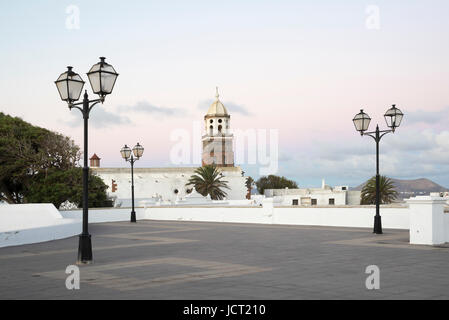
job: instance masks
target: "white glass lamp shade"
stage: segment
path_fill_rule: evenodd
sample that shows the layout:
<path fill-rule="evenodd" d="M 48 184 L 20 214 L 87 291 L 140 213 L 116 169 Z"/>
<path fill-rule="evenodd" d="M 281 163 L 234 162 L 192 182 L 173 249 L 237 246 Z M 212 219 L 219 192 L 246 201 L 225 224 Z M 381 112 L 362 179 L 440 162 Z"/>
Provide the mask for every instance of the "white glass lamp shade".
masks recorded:
<path fill-rule="evenodd" d="M 118 74 L 112 66 L 105 62 L 105 57 L 100 57 L 101 61 L 93 66 L 92 67 L 87 74 L 93 91 L 94 93 L 99 95 L 102 97 L 111 93 L 114 87 Z"/>
<path fill-rule="evenodd" d="M 142 157 L 144 150 L 144 149 L 138 142 L 136 146 L 134 146 L 133 151 L 135 157 L 138 158 Z"/>
<path fill-rule="evenodd" d="M 120 151 L 122 158 L 124 158 L 126 161 L 131 155 L 131 153 L 132 151 L 126 144 Z"/>
<path fill-rule="evenodd" d="M 390 127 L 394 132 L 395 128 L 399 127 L 403 117 L 403 113 L 397 108 L 396 108 L 394 104 L 390 109 L 388 109 L 384 116 L 388 127 Z"/>
<path fill-rule="evenodd" d="M 362 108 L 362 110 L 353 118 L 353 122 L 357 131 L 359 131 L 362 135 L 364 131 L 368 130 L 368 129 L 371 119 L 368 115 L 369 114 L 364 113 Z"/>
<path fill-rule="evenodd" d="M 67 66 L 68 70 L 60 75 L 55 82 L 59 93 L 62 100 L 70 103 L 79 100 L 84 84 L 84 82 L 80 76 L 76 73 L 72 71 L 72 66 Z"/>

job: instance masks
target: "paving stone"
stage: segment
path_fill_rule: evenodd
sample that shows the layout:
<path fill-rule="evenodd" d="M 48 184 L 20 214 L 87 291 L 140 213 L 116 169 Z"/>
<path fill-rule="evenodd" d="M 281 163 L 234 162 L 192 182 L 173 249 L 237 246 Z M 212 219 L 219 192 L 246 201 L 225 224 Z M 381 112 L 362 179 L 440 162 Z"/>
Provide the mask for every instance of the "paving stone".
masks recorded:
<path fill-rule="evenodd" d="M 449 248 L 440 248 L 407 245 L 408 231 L 387 229 L 384 235 L 373 235 L 371 229 L 222 223 L 211 223 L 176 221 L 139 221 L 135 224 L 121 222 L 89 225 L 93 243 L 94 264 L 81 267 L 81 290 L 69 290 L 65 289 L 66 267 L 75 264 L 78 244 L 78 237 L 36 244 L 5 248 L 0 248 L 0 262 L 2 269 L 0 276 L 0 299 L 235 299 L 449 299 L 449 276 L 446 269 L 449 264 Z M 380 290 L 366 290 L 366 266 L 375 264 L 380 268 Z"/>

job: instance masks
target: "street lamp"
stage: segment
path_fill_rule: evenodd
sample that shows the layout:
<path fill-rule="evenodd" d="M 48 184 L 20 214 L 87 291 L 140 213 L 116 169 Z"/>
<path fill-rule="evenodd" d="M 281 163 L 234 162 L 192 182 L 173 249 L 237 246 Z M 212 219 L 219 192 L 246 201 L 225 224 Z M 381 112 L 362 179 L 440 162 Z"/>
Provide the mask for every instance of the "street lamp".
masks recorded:
<path fill-rule="evenodd" d="M 100 62 L 94 65 L 87 74 L 92 88 L 93 92 L 99 95 L 100 99 L 89 100 L 86 89 L 82 102 L 74 103 L 79 99 L 85 82 L 82 79 L 78 74 L 73 71 L 70 65 L 67 71 L 61 74 L 55 82 L 59 93 L 62 100 L 67 102 L 69 109 L 75 108 L 80 110 L 83 116 L 84 122 L 84 155 L 83 178 L 83 223 L 82 232 L 79 237 L 78 259 L 78 263 L 90 263 L 92 260 L 92 251 L 91 236 L 88 232 L 88 173 L 89 169 L 88 164 L 88 120 L 91 109 L 99 102 L 103 103 L 106 95 L 111 93 L 118 75 L 113 67 L 105 62 L 105 57 L 100 57 Z"/>
<path fill-rule="evenodd" d="M 134 187 L 133 168 L 135 161 L 139 160 L 142 156 L 144 151 L 144 148 L 138 143 L 137 143 L 132 150 L 125 144 L 125 145 L 120 151 L 122 158 L 130 162 L 131 166 L 131 172 L 132 184 L 131 188 L 132 194 L 132 201 L 131 222 L 136 222 L 136 215 L 134 205 Z"/>
<path fill-rule="evenodd" d="M 393 105 L 384 115 L 385 120 L 390 130 L 384 130 L 380 131 L 378 124 L 376 127 L 376 131 L 372 132 L 367 132 L 371 119 L 363 110 L 363 109 L 353 118 L 353 122 L 356 129 L 362 135 L 369 135 L 375 140 L 376 144 L 376 214 L 374 220 L 374 233 L 378 234 L 382 234 L 382 226 L 380 212 L 380 186 L 379 163 L 379 143 L 382 137 L 388 133 L 392 132 L 394 133 L 396 128 L 399 127 L 403 117 L 403 113 Z"/>

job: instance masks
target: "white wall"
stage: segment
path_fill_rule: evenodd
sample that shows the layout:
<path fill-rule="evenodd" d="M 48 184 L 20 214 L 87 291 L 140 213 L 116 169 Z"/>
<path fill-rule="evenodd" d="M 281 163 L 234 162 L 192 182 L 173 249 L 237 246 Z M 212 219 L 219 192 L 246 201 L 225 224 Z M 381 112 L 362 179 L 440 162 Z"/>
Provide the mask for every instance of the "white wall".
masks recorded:
<path fill-rule="evenodd" d="M 194 206 L 153 206 L 145 208 L 136 208 L 137 219 L 174 220 L 220 222 L 274 224 L 349 227 L 373 228 L 375 206 L 305 207 L 282 207 L 273 202 L 273 198 L 268 198 L 263 200 L 263 206 Z M 81 233 L 82 210 L 68 210 L 58 212 L 52 204 L 28 204 L 26 205 L 16 205 L 0 206 L 0 247 L 46 241 L 70 237 Z M 384 229 L 409 229 L 413 240 L 413 230 L 424 230 L 425 234 L 436 242 L 411 242 L 419 244 L 439 244 L 438 239 L 443 235 L 444 242 L 449 242 L 449 213 L 434 210 L 435 206 L 415 201 L 414 206 L 408 207 L 389 206 L 381 207 L 382 224 Z M 89 209 L 89 223 L 99 223 L 121 221 L 129 221 L 131 208 L 105 208 L 103 209 Z M 435 226 L 436 216 L 445 228 L 437 228 L 427 229 L 428 225 Z M 427 215 L 430 219 L 422 219 Z M 427 234 L 430 229 L 432 234 Z M 412 222 L 411 216 L 415 217 Z"/>
<path fill-rule="evenodd" d="M 131 208 L 103 208 L 99 209 L 95 208 L 89 208 L 89 223 L 119 222 L 120 221 L 130 221 Z M 82 210 L 79 209 L 75 210 L 61 210 L 60 213 L 64 218 L 73 219 L 78 221 L 82 221 Z M 146 218 L 145 213 L 143 208 L 135 208 L 136 216 L 137 220 Z"/>
<path fill-rule="evenodd" d="M 147 219 L 164 220 L 177 220 L 198 221 L 221 222 L 248 223 L 277 224 L 307 225 L 326 226 L 355 227 L 361 227 L 372 228 L 374 220 L 375 208 L 349 207 L 272 207 L 265 202 L 263 207 L 170 207 L 146 207 L 145 212 Z M 408 229 L 410 224 L 408 209 L 404 208 L 381 208 L 383 228 Z"/>
<path fill-rule="evenodd" d="M 195 167 L 173 167 L 171 168 L 134 168 L 135 199 L 149 199 L 157 193 L 163 197 L 163 200 L 169 200 L 174 204 L 177 198 L 183 198 L 188 195 L 187 190 L 193 188 L 185 185 L 194 173 Z M 131 168 L 90 168 L 96 175 L 102 178 L 105 184 L 109 186 L 107 190 L 109 196 L 114 196 L 118 199 L 131 199 Z M 229 190 L 225 190 L 228 194 L 227 199 L 238 200 L 245 199 L 247 191 L 245 184 L 246 178 L 242 176 L 242 171 L 240 167 L 226 167 L 221 169 L 225 181 L 228 181 Z M 116 191 L 112 193 L 112 180 L 115 180 L 117 187 Z M 174 193 L 176 188 L 179 193 Z M 122 202 L 125 205 L 129 202 Z"/>
<path fill-rule="evenodd" d="M 160 220 L 177 220 L 196 221 L 219 222 L 251 223 L 271 223 L 271 219 L 262 208 L 258 207 L 216 207 L 212 206 L 196 207 L 182 206 L 184 207 L 176 207 L 173 206 L 169 207 L 147 207 L 145 210 L 146 217 L 149 219 Z"/>
<path fill-rule="evenodd" d="M 349 205 L 360 205 L 361 201 L 361 191 L 357 191 L 351 190 L 346 192 L 346 204 Z"/>
<path fill-rule="evenodd" d="M 81 233 L 81 225 L 78 221 L 71 219 L 65 219 L 54 206 L 53 204 L 14 204 L 10 205 L 0 206 L 0 247 L 19 245 L 60 239 L 72 236 Z"/>
<path fill-rule="evenodd" d="M 375 208 L 371 207 L 367 208 L 359 207 L 335 207 L 315 208 L 311 207 L 293 208 L 274 207 L 274 224 L 310 225 L 325 226 L 348 227 L 353 227 L 372 228 L 374 222 Z M 400 229 L 409 229 L 410 224 L 408 208 L 381 208 L 382 224 L 383 228 Z"/>
<path fill-rule="evenodd" d="M 16 204 L 0 206 L 0 247 L 14 246 L 19 245 L 42 242 L 66 238 L 78 235 L 82 232 L 82 210 L 65 210 L 58 211 L 53 204 Z M 113 208 L 95 209 L 90 208 L 89 211 L 89 224 L 96 223 L 123 221 L 130 221 L 130 216 L 131 208 L 111 209 Z M 145 213 L 143 208 L 135 208 L 137 219 L 145 219 Z"/>

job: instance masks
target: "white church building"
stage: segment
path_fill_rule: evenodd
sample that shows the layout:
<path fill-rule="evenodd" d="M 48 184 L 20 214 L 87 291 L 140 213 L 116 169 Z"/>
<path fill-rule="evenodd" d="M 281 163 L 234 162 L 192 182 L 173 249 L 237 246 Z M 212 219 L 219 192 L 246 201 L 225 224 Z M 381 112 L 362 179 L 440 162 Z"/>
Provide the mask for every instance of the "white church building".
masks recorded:
<path fill-rule="evenodd" d="M 243 170 L 239 167 L 234 165 L 233 136 L 230 130 L 230 115 L 221 101 L 217 90 L 216 98 L 204 117 L 204 134 L 202 138 L 202 165 L 215 164 L 221 172 L 224 180 L 228 182 L 229 189 L 224 190 L 227 194 L 226 200 L 244 200 L 247 194 L 246 181 Z M 136 203 L 142 200 L 150 200 L 169 205 L 184 202 L 194 190 L 192 186 L 185 186 L 197 167 L 167 167 L 165 168 L 134 168 L 134 189 Z M 93 173 L 102 178 L 105 184 L 109 186 L 107 195 L 116 199 L 116 205 L 129 206 L 131 199 L 131 168 L 100 168 L 100 159 L 95 153 L 90 159 L 90 166 Z"/>

